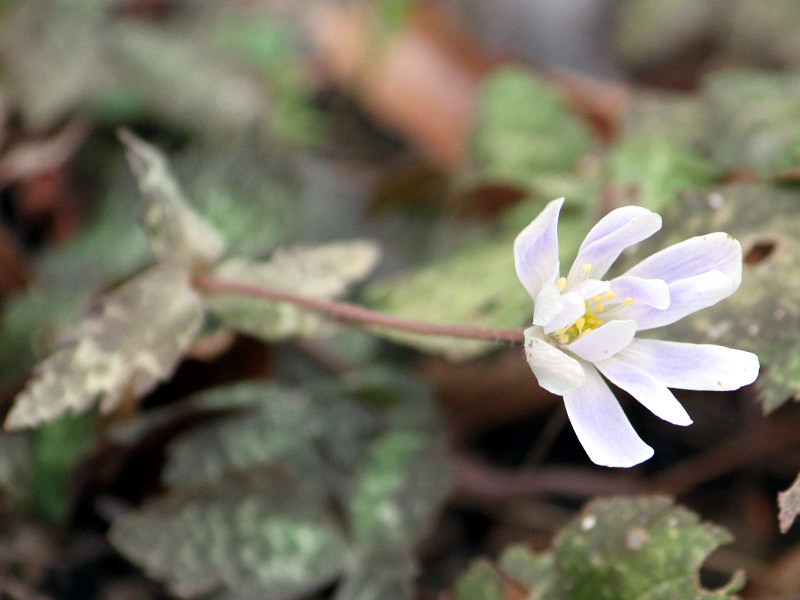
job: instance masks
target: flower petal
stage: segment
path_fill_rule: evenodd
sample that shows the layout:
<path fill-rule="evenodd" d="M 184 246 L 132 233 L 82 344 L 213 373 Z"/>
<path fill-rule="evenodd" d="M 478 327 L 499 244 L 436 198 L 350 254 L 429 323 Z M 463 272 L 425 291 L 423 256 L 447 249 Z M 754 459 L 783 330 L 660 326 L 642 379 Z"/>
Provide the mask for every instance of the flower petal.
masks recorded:
<path fill-rule="evenodd" d="M 616 298 L 621 301 L 627 298 L 631 298 L 635 304 L 641 304 L 651 306 L 657 309 L 664 310 L 670 306 L 670 295 L 667 283 L 662 280 L 656 279 L 645 279 L 638 277 L 628 275 L 624 275 L 614 279 L 610 282 Z"/>
<path fill-rule="evenodd" d="M 726 233 L 718 232 L 692 238 L 669 247 L 645 259 L 624 274 L 647 278 L 662 279 L 669 284 L 679 280 L 702 274 L 716 269 L 734 280 L 734 291 L 741 283 L 742 261 L 742 252 L 740 243 Z"/>
<path fill-rule="evenodd" d="M 746 351 L 708 344 L 697 344 L 645 339 L 636 339 L 615 357 L 647 372 L 667 386 L 680 389 L 725 391 L 737 389 L 754 381 L 759 373 L 759 360 L 756 355 Z"/>
<path fill-rule="evenodd" d="M 632 320 L 613 320 L 587 333 L 565 347 L 570 351 L 586 361 L 593 362 L 609 358 L 624 348 L 633 340 L 638 324 Z"/>
<path fill-rule="evenodd" d="M 598 465 L 613 467 L 630 467 L 649 459 L 653 454 L 653 449 L 643 442 L 635 432 L 610 389 L 591 365 L 585 365 L 585 384 L 575 390 L 564 395 L 565 404 L 569 418 L 577 436 L 591 460 Z"/>
<path fill-rule="evenodd" d="M 611 286 L 610 282 L 594 279 L 589 279 L 579 283 L 570 289 L 570 291 L 579 292 L 584 299 L 588 299 L 596 295 L 600 294 L 600 295 L 604 294 L 610 290 Z"/>
<path fill-rule="evenodd" d="M 539 337 L 541 329 L 537 327 L 531 327 L 524 331 L 526 358 L 541 387 L 555 394 L 562 395 L 581 386 L 584 381 L 584 369 L 578 362 Z"/>
<path fill-rule="evenodd" d="M 579 318 L 585 314 L 586 308 L 583 298 L 580 293 L 570 292 L 561 296 L 563 303 L 562 310 L 547 323 L 544 327 L 544 333 L 549 334 L 559 329 L 572 325 Z"/>
<path fill-rule="evenodd" d="M 610 381 L 633 396 L 638 401 L 657 416 L 676 425 L 686 426 L 692 424 L 692 420 L 684 408 L 667 387 L 662 382 L 636 366 L 628 363 L 618 354 L 612 358 L 595 363 L 598 370 Z"/>
<path fill-rule="evenodd" d="M 636 320 L 638 330 L 645 330 L 670 324 L 692 313 L 715 304 L 721 300 L 728 297 L 737 289 L 739 282 L 717 270 L 675 281 L 668 286 L 670 299 L 669 307 L 663 311 L 654 307 L 635 303 L 630 307 L 625 307 L 620 313 L 624 318 Z"/>
<path fill-rule="evenodd" d="M 619 256 L 624 249 L 649 237 L 661 228 L 661 216 L 642 207 L 628 206 L 614 210 L 603 218 L 592 228 L 579 249 L 578 255 L 569 272 L 568 281 L 569 285 L 574 285 L 586 277 L 600 279 Z M 585 265 L 590 265 L 589 269 L 585 270 Z"/>
<path fill-rule="evenodd" d="M 561 312 L 564 306 L 564 301 L 562 298 L 561 292 L 553 281 L 545 281 L 543 284 L 539 293 L 534 299 L 534 307 L 533 324 L 542 326 L 547 324 L 557 315 Z"/>
<path fill-rule="evenodd" d="M 564 201 L 563 197 L 547 204 L 543 210 L 517 237 L 514 244 L 515 265 L 517 274 L 520 281 L 534 299 L 538 296 L 544 282 L 558 276 L 559 262 L 557 230 L 557 222 L 560 209 Z"/>

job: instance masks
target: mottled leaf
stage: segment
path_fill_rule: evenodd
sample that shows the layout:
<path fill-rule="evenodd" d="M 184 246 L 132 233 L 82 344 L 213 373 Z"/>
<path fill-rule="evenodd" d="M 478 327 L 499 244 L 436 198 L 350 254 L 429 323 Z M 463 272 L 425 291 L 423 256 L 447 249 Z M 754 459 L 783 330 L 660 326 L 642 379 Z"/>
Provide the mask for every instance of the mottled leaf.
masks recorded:
<path fill-rule="evenodd" d="M 782 533 L 786 533 L 791 527 L 800 511 L 800 476 L 799 476 L 788 489 L 778 494 L 778 502 L 780 510 L 779 517 L 780 529 Z"/>
<path fill-rule="evenodd" d="M 162 152 L 141 140 L 126 130 L 122 130 L 119 135 L 126 147 L 129 161 L 138 183 L 146 207 L 143 222 L 153 252 L 159 262 L 171 262 L 191 265 L 196 264 L 205 265 L 215 263 L 225 251 L 225 243 L 221 235 L 206 221 L 190 208 L 169 168 L 167 160 Z"/>
<path fill-rule="evenodd" d="M 379 255 L 378 246 L 366 240 L 334 243 L 313 247 L 301 247 L 276 251 L 268 262 L 257 262 L 236 257 L 224 262 L 212 272 L 214 276 L 227 281 L 265 287 L 316 298 L 331 298 L 342 295 L 350 285 L 366 276 L 377 262 Z M 285 303 L 277 303 L 236 293 L 215 292 L 207 294 L 208 307 L 227 325 L 237 330 L 269 341 L 280 340 L 299 335 L 306 336 L 317 334 L 325 322 L 324 318 Z"/>
<path fill-rule="evenodd" d="M 659 234 L 654 242 L 644 246 L 636 256 L 645 257 L 652 249 L 665 247 L 689 237 L 715 231 L 724 231 L 741 241 L 745 260 L 741 287 L 730 297 L 716 305 L 693 314 L 664 330 L 658 330 L 658 338 L 703 343 L 714 343 L 755 352 L 760 358 L 762 369 L 757 385 L 764 410 L 769 412 L 800 392 L 800 341 L 796 333 L 800 327 L 800 308 L 796 300 L 800 295 L 800 242 L 798 238 L 800 194 L 790 189 L 748 184 L 731 186 L 684 195 L 683 201 L 664 214 L 664 234 Z"/>
<path fill-rule="evenodd" d="M 428 532 L 433 516 L 449 490 L 449 472 L 444 459 L 444 447 L 440 440 L 426 433 L 409 429 L 396 429 L 379 436 L 368 449 L 366 460 L 357 476 L 352 492 L 349 508 L 353 539 L 361 547 L 367 549 L 410 548 Z"/>
<path fill-rule="evenodd" d="M 456 581 L 454 588 L 454 594 L 455 600 L 506 600 L 501 577 L 488 561 L 478 560 L 473 563 L 467 572 L 461 575 Z"/>
<path fill-rule="evenodd" d="M 107 295 L 97 314 L 88 317 L 76 330 L 72 343 L 56 352 L 37 366 L 34 377 L 16 400 L 6 422 L 8 428 L 31 426 L 52 420 L 68 411 L 76 414 L 87 410 L 96 398 L 101 397 L 101 408 L 106 411 L 113 410 L 127 392 L 141 396 L 170 375 L 202 324 L 204 313 L 201 299 L 189 285 L 188 274 L 180 267 L 165 264 L 150 269 Z"/>
<path fill-rule="evenodd" d="M 535 553 L 523 546 L 511 547 L 504 552 L 496 569 L 486 562 L 479 562 L 455 583 L 457 600 L 518 598 L 522 594 L 531 600 L 666 600 L 685 599 L 734 600 L 734 593 L 743 586 L 743 577 L 739 573 L 722 589 L 710 591 L 699 586 L 699 569 L 707 556 L 720 545 L 732 539 L 728 531 L 709 523 L 701 523 L 696 515 L 681 507 L 677 507 L 666 497 L 626 497 L 594 500 L 556 536 L 553 550 Z"/>
<path fill-rule="evenodd" d="M 275 385 L 256 382 L 245 382 L 211 389 L 195 397 L 196 408 L 246 411 L 199 427 L 179 437 L 168 447 L 163 479 L 170 486 L 188 482 L 219 481 L 230 471 L 242 470 L 277 463 L 296 473 L 321 492 L 325 492 L 325 477 L 329 455 L 326 447 L 352 443 L 362 444 L 377 429 L 377 420 L 367 409 L 345 398 L 316 397 L 305 390 L 290 390 Z"/>
<path fill-rule="evenodd" d="M 478 178 L 484 181 L 512 184 L 527 190 L 537 189 L 537 177 L 573 170 L 580 159 L 592 149 L 592 140 L 586 124 L 570 113 L 566 103 L 551 87 L 528 71 L 508 68 L 496 71 L 484 82 L 472 138 L 472 151 Z"/>
<path fill-rule="evenodd" d="M 703 87 L 703 95 L 710 108 L 707 135 L 705 143 L 717 168 L 723 172 L 750 169 L 765 177 L 775 177 L 786 171 L 800 166 L 800 74 L 776 74 L 752 72 L 726 72 L 715 74 Z"/>
<path fill-rule="evenodd" d="M 415 597 L 415 592 L 413 584 L 417 569 L 410 554 L 404 553 L 379 552 L 373 555 L 366 556 L 360 555 L 358 559 L 351 564 L 348 572 L 341 583 L 337 588 L 334 600 L 409 600 Z"/>
<path fill-rule="evenodd" d="M 681 507 L 677 507 L 666 497 L 606 498 L 592 502 L 555 539 L 555 552 L 557 568 L 570 598 L 574 600 L 670 600 L 678 598 L 732 598 L 730 593 L 741 587 L 741 581 L 735 579 L 727 589 L 710 592 L 698 588 L 698 570 L 705 558 L 720 545 L 731 541 L 732 535 L 722 528 L 708 523 L 701 523 L 695 514 Z"/>
<path fill-rule="evenodd" d="M 176 488 L 166 498 L 154 501 L 115 520 L 110 533 L 111 542 L 124 554 L 143 567 L 150 576 L 166 583 L 174 594 L 188 599 L 221 590 L 228 598 L 284 600 L 303 596 L 328 584 L 340 574 L 348 559 L 347 543 L 329 508 L 321 502 L 319 496 L 301 485 L 295 478 L 277 471 L 261 469 L 240 475 L 231 475 L 216 484 L 205 484 Z"/>

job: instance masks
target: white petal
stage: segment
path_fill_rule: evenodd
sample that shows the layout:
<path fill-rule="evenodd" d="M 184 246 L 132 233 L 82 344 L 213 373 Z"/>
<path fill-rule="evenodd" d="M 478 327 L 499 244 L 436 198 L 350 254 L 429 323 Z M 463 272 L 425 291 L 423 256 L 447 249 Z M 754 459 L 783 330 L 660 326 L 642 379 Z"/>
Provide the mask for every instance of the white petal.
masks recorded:
<path fill-rule="evenodd" d="M 541 387 L 555 394 L 562 395 L 581 386 L 584 381 L 584 369 L 576 360 L 540 338 L 540 327 L 531 327 L 524 331 L 526 358 Z"/>
<path fill-rule="evenodd" d="M 714 270 L 718 270 L 729 277 L 734 281 L 734 291 L 741 283 L 742 259 L 742 251 L 739 242 L 726 233 L 718 232 L 688 239 L 652 255 L 629 270 L 626 274 L 646 278 L 662 279 L 670 283 Z"/>
<path fill-rule="evenodd" d="M 738 282 L 719 271 L 714 271 L 675 281 L 668 286 L 670 299 L 669 307 L 664 310 L 642 304 L 635 304 L 630 307 L 625 307 L 619 314 L 625 318 L 635 320 L 639 330 L 650 329 L 667 325 L 697 311 L 710 306 L 731 295 L 738 288 Z"/>
<path fill-rule="evenodd" d="M 611 280 L 611 289 L 615 292 L 615 297 L 618 301 L 622 301 L 627 298 L 631 298 L 635 304 L 641 304 L 651 306 L 657 309 L 664 310 L 670 306 L 670 295 L 667 283 L 662 280 L 656 279 L 645 279 L 628 275 L 624 275 Z"/>
<path fill-rule="evenodd" d="M 558 214 L 565 199 L 561 198 L 547 204 L 543 210 L 517 237 L 514 244 L 515 265 L 517 274 L 520 281 L 534 299 L 538 296 L 544 282 L 549 281 L 558 276 L 559 263 L 557 229 Z"/>
<path fill-rule="evenodd" d="M 676 425 L 686 426 L 691 424 L 692 420 L 684 408 L 670 391 L 663 383 L 646 372 L 633 365 L 628 363 L 618 355 L 595 364 L 598 370 L 610 381 L 633 396 L 638 401 L 657 416 Z"/>
<path fill-rule="evenodd" d="M 565 347 L 570 351 L 586 361 L 593 362 L 609 358 L 624 348 L 633 340 L 637 327 L 636 322 L 631 320 L 613 320 L 587 333 Z"/>
<path fill-rule="evenodd" d="M 591 265 L 588 276 L 597 279 L 602 277 L 624 249 L 649 237 L 661 228 L 661 216 L 642 207 L 628 206 L 614 210 L 596 224 L 589 233 L 579 249 L 578 256 L 573 264 L 568 277 L 568 283 L 572 286 L 588 274 L 583 265 Z"/>
<path fill-rule="evenodd" d="M 583 281 L 570 288 L 570 291 L 579 292 L 584 299 L 588 299 L 596 295 L 600 295 L 604 294 L 610 290 L 611 286 L 610 282 L 593 279 L 588 279 L 590 280 Z"/>
<path fill-rule="evenodd" d="M 686 343 L 644 339 L 635 339 L 632 343 L 619 353 L 616 358 L 630 363 L 647 372 L 667 386 L 680 389 L 725 391 L 737 389 L 754 381 L 759 373 L 759 361 L 756 355 L 749 352 L 716 345 Z"/>
<path fill-rule="evenodd" d="M 565 294 L 561 297 L 563 302 L 562 310 L 544 326 L 544 333 L 549 334 L 556 330 L 572 325 L 579 318 L 585 314 L 586 310 L 585 304 L 583 298 L 579 293 L 574 292 L 570 292 Z"/>
<path fill-rule="evenodd" d="M 589 457 L 595 464 L 612 467 L 630 467 L 649 459 L 653 454 L 653 450 L 641 440 L 630 424 L 613 393 L 591 365 L 586 365 L 586 384 L 563 396 L 569 418 L 577 436 Z"/>
<path fill-rule="evenodd" d="M 545 281 L 543 284 L 539 293 L 534 300 L 534 306 L 533 325 L 546 325 L 557 315 L 561 312 L 564 306 L 564 301 L 562 298 L 561 292 L 553 281 Z"/>

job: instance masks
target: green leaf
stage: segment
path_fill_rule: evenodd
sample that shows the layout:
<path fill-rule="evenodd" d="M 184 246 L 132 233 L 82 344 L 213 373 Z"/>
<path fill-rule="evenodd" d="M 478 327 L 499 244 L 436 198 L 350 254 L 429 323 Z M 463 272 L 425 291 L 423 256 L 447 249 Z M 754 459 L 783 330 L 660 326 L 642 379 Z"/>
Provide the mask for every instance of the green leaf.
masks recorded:
<path fill-rule="evenodd" d="M 562 574 L 562 583 L 572 600 L 650 600 L 684 598 L 730 598 L 729 589 L 710 592 L 698 588 L 698 570 L 705 558 L 720 545 L 731 541 L 732 535 L 722 528 L 708 523 L 700 523 L 697 515 L 681 507 L 675 507 L 670 499 L 664 497 L 606 498 L 591 502 L 558 536 L 555 542 L 556 565 Z"/>
<path fill-rule="evenodd" d="M 360 446 L 367 437 L 374 434 L 377 424 L 375 417 L 365 408 L 345 398 L 338 398 L 332 403 L 329 396 L 317 396 L 303 390 L 290 390 L 274 385 L 255 382 L 245 382 L 211 389 L 195 397 L 196 407 L 219 410 L 247 410 L 241 414 L 228 417 L 194 429 L 176 439 L 167 449 L 167 462 L 162 476 L 167 485 L 219 481 L 232 471 L 249 469 L 276 463 L 298 475 L 320 492 L 325 493 L 329 454 L 326 447 L 355 442 Z"/>
<path fill-rule="evenodd" d="M 449 490 L 449 471 L 445 462 L 443 444 L 430 434 L 409 429 L 396 429 L 381 435 L 369 447 L 366 460 L 356 478 L 349 507 L 353 539 L 361 548 L 373 550 L 391 548 L 409 549 L 428 532 L 435 512 Z"/>
<path fill-rule="evenodd" d="M 798 238 L 800 194 L 788 188 L 777 188 L 764 185 L 743 184 L 684 194 L 683 200 L 671 210 L 664 213 L 664 234 L 659 235 L 657 241 L 659 249 L 696 235 L 701 235 L 714 231 L 724 231 L 741 241 L 745 260 L 741 287 L 730 297 L 716 305 L 693 314 L 658 332 L 659 338 L 702 343 L 713 343 L 751 351 L 758 355 L 763 367 L 757 385 L 759 398 L 766 413 L 773 410 L 791 397 L 800 395 L 800 344 L 796 332 L 800 326 L 800 307 L 796 301 L 800 294 L 800 242 Z M 638 257 L 645 257 L 656 246 L 650 243 L 637 252 Z"/>
<path fill-rule="evenodd" d="M 374 555 L 365 556 L 360 555 L 358 561 L 354 561 L 343 581 L 338 587 L 334 596 L 334 600 L 409 600 L 415 597 L 413 582 L 416 574 L 416 568 L 414 562 L 409 554 L 403 553 L 396 554 L 380 552 Z"/>
<path fill-rule="evenodd" d="M 503 237 L 496 240 L 480 242 L 463 249 L 444 259 L 434 262 L 408 274 L 380 281 L 368 287 L 365 294 L 368 303 L 377 310 L 400 317 L 437 323 L 465 324 L 492 327 L 511 327 L 520 326 L 532 317 L 532 301 L 517 279 L 513 258 L 513 236 Z M 433 336 L 422 336 L 374 328 L 375 333 L 400 343 L 408 344 L 429 352 L 442 353 L 454 360 L 470 358 L 493 349 L 496 345 L 485 342 Z"/>
<path fill-rule="evenodd" d="M 162 152 L 123 129 L 119 135 L 126 148 L 129 161 L 138 183 L 146 209 L 142 222 L 157 261 L 193 265 L 211 265 L 220 258 L 225 250 L 225 243 L 221 235 L 206 221 L 190 208 L 169 168 L 168 161 Z"/>
<path fill-rule="evenodd" d="M 524 189 L 536 189 L 537 177 L 554 173 L 573 171 L 579 160 L 591 150 L 593 143 L 587 126 L 570 112 L 566 104 L 551 87 L 528 71 L 508 68 L 496 71 L 484 82 L 472 138 L 473 157 L 481 180 L 518 185 Z"/>
<path fill-rule="evenodd" d="M 32 449 L 33 461 L 33 499 L 38 513 L 47 520 L 54 523 L 62 523 L 69 513 L 72 493 L 70 482 L 75 467 L 90 449 L 94 442 L 97 418 L 95 413 L 85 413 L 78 416 L 64 415 L 54 421 L 45 423 L 34 432 Z"/>
<path fill-rule="evenodd" d="M 703 88 L 703 96 L 710 107 L 706 143 L 716 167 L 724 173 L 745 169 L 753 169 L 764 178 L 775 177 L 800 165 L 800 74 L 773 74 L 753 72 L 724 72 L 712 76 Z"/>
<path fill-rule="evenodd" d="M 602 499 L 593 501 L 557 535 L 553 550 L 536 554 L 524 546 L 510 547 L 501 556 L 498 570 L 485 562 L 479 562 L 455 583 L 457 600 L 504 599 L 503 584 L 522 589 L 531 600 L 656 600 L 695 599 L 734 600 L 733 594 L 743 586 L 743 577 L 738 574 L 723 589 L 708 591 L 699 586 L 699 569 L 706 557 L 720 545 L 731 540 L 730 534 L 720 527 L 699 521 L 697 515 L 681 507 L 677 507 L 665 496 Z M 519 595 L 518 588 L 512 597 Z"/>
<path fill-rule="evenodd" d="M 29 502 L 32 489 L 33 477 L 32 438 L 29 432 L 0 432 L 0 497 L 14 508 L 20 509 Z"/>
<path fill-rule="evenodd" d="M 164 264 L 152 268 L 107 295 L 98 313 L 87 318 L 77 329 L 72 343 L 56 352 L 37 366 L 34 377 L 17 397 L 6 422 L 6 427 L 13 428 L 32 426 L 55 419 L 68 411 L 77 414 L 87 410 L 99 395 L 103 411 L 113 410 L 127 393 L 142 395 L 169 376 L 201 327 L 204 315 L 201 299 L 190 286 L 186 270 L 174 265 Z"/>
<path fill-rule="evenodd" d="M 674 200 L 681 191 L 712 183 L 712 169 L 709 159 L 693 147 L 659 136 L 627 136 L 616 143 L 612 149 L 608 159 L 609 177 L 611 185 L 615 188 L 615 196 L 628 202 L 644 206 L 658 212 L 662 210 Z"/>
<path fill-rule="evenodd" d="M 791 527 L 800 511 L 800 476 L 799 476 L 788 489 L 778 494 L 778 502 L 780 510 L 779 516 L 780 531 L 785 534 Z"/>
<path fill-rule="evenodd" d="M 350 285 L 366 276 L 378 261 L 379 251 L 375 244 L 365 241 L 350 241 L 276 251 L 268 262 L 257 262 L 236 258 L 223 262 L 213 271 L 213 276 L 231 282 L 255 285 L 317 298 L 333 298 L 344 294 Z M 326 319 L 285 303 L 277 303 L 230 292 L 212 292 L 206 298 L 209 307 L 225 324 L 239 331 L 270 341 L 280 340 L 295 336 L 316 335 L 324 326 Z"/>
<path fill-rule="evenodd" d="M 203 484 L 178 488 L 165 498 L 148 503 L 143 508 L 124 515 L 114 522 L 110 534 L 111 541 L 123 554 L 142 566 L 152 578 L 165 582 L 173 594 L 189 598 L 220 591 L 232 598 L 270 598 L 286 600 L 306 595 L 327 585 L 341 573 L 348 558 L 347 543 L 329 508 L 322 503 L 317 495 L 301 485 L 295 478 L 277 471 L 260 469 L 239 475 L 230 475 L 216 484 Z"/>
<path fill-rule="evenodd" d="M 478 560 L 473 563 L 467 572 L 460 576 L 455 583 L 454 596 L 456 600 L 506 600 L 502 580 L 499 574 L 488 561 Z"/>

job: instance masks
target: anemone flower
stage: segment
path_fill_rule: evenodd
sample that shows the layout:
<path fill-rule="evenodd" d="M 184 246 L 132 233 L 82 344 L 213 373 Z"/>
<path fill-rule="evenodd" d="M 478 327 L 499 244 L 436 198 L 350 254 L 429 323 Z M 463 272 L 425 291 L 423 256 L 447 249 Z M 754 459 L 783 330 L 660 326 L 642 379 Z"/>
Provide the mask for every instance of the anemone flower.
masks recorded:
<path fill-rule="evenodd" d="M 683 241 L 650 256 L 620 276 L 604 282 L 602 278 L 624 249 L 653 235 L 661 226 L 661 216 L 642 207 L 630 206 L 613 210 L 589 231 L 568 274 L 561 277 L 556 223 L 564 198 L 552 201 L 519 235 L 513 244 L 518 278 L 534 300 L 533 326 L 525 330 L 525 355 L 541 387 L 563 397 L 571 424 L 591 460 L 600 466 L 629 467 L 647 460 L 654 452 L 635 432 L 603 377 L 625 391 L 660 418 L 680 426 L 692 424 L 690 416 L 668 388 L 731 391 L 754 381 L 759 371 L 758 357 L 752 353 L 715 345 L 686 343 L 636 338 L 636 332 L 667 325 L 729 296 L 741 285 L 742 253 L 740 244 L 726 233 L 712 233 Z"/>

